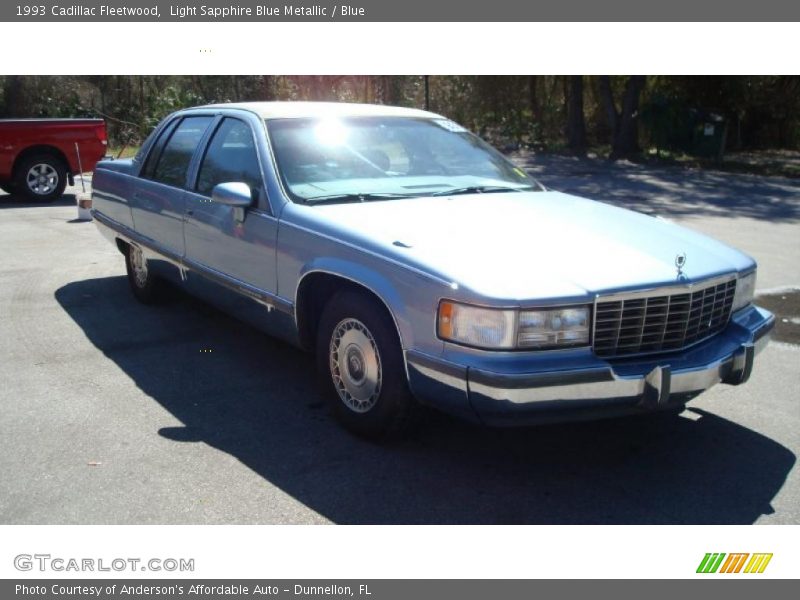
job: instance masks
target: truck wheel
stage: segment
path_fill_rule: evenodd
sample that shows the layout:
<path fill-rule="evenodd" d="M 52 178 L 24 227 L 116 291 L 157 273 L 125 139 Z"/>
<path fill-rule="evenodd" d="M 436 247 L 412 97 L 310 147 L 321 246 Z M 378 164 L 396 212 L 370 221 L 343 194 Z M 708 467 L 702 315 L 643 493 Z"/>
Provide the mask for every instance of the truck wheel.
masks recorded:
<path fill-rule="evenodd" d="M 145 304 L 152 304 L 157 302 L 161 299 L 161 295 L 163 283 L 148 269 L 147 260 L 142 251 L 138 246 L 129 245 L 125 254 L 126 260 L 126 268 L 128 280 L 133 294 L 139 301 Z"/>
<path fill-rule="evenodd" d="M 363 294 L 346 290 L 337 294 L 324 308 L 317 335 L 317 364 L 323 390 L 338 421 L 353 433 L 370 439 L 384 439 L 398 436 L 405 431 L 415 408 L 415 402 L 408 387 L 400 343 L 393 323 L 382 305 Z"/>
<path fill-rule="evenodd" d="M 15 175 L 14 188 L 26 197 L 32 201 L 45 202 L 53 201 L 62 195 L 67 183 L 67 169 L 63 162 L 58 157 L 48 154 L 40 154 L 24 159 L 16 168 Z"/>

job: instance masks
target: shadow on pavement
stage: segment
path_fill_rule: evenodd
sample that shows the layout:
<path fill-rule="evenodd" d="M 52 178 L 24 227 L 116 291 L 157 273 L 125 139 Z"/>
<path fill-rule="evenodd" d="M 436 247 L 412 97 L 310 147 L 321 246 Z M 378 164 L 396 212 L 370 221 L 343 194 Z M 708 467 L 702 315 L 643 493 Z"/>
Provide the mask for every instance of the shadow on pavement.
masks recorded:
<path fill-rule="evenodd" d="M 295 499 L 336 523 L 460 523 L 465 524 L 594 523 L 716 523 L 747 524 L 772 511 L 770 504 L 796 460 L 784 446 L 751 430 L 707 412 L 692 410 L 689 418 L 636 419 L 513 430 L 489 430 L 432 414 L 411 439 L 381 447 L 352 437 L 332 421 L 314 389 L 312 358 L 179 293 L 171 303 L 157 307 L 140 306 L 131 296 L 124 276 L 74 282 L 56 290 L 56 299 L 94 345 L 133 379 L 141 390 L 172 413 L 184 425 L 152 432 L 180 443 L 203 442 L 229 454 Z"/>
<path fill-rule="evenodd" d="M 642 165 L 624 162 L 613 163 L 603 160 L 554 155 L 537 155 L 530 153 L 518 153 L 512 159 L 548 187 L 557 190 L 649 214 L 676 217 L 718 216 L 732 218 L 747 217 L 775 222 L 800 222 L 800 180 L 778 177 L 769 177 L 676 167 Z"/>
<path fill-rule="evenodd" d="M 23 208 L 47 207 L 60 206 L 76 206 L 76 196 L 72 193 L 66 193 L 56 200 L 49 202 L 32 202 L 27 198 L 19 194 L 14 194 L 10 195 L 5 193 L 0 192 L 0 210 L 4 209 Z"/>

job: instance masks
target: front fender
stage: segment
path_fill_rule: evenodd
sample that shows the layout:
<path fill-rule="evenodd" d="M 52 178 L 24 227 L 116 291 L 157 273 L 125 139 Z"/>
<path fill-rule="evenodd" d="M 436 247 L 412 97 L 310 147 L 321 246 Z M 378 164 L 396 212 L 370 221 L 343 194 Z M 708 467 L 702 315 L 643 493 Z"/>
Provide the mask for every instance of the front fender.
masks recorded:
<path fill-rule="evenodd" d="M 438 356 L 443 350 L 443 343 L 436 338 L 435 322 L 439 299 L 449 292 L 449 283 L 412 265 L 407 265 L 391 254 L 391 250 L 363 237 L 354 237 L 326 222 L 323 215 L 307 208 L 290 205 L 284 211 L 278 233 L 277 264 L 278 294 L 297 305 L 298 295 L 303 279 L 316 272 L 339 277 L 362 287 L 373 294 L 384 304 L 391 314 L 404 350 L 413 348 Z"/>
<path fill-rule="evenodd" d="M 304 265 L 299 274 L 298 283 L 295 293 L 294 304 L 298 305 L 298 299 L 297 295 L 306 277 L 314 273 L 323 273 L 341 278 L 364 288 L 376 296 L 386 307 L 393 319 L 404 350 L 413 347 L 414 341 L 414 331 L 409 314 L 408 299 L 398 288 L 397 282 L 392 280 L 385 274 L 362 263 L 334 257 L 317 257 Z"/>

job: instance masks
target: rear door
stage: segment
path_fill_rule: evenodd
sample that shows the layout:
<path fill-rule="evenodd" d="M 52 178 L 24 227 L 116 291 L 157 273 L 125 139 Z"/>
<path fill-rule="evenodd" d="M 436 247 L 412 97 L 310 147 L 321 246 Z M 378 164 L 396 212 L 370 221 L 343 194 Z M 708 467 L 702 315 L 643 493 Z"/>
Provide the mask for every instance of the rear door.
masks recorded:
<path fill-rule="evenodd" d="M 235 287 L 242 283 L 269 294 L 276 293 L 276 251 L 277 221 L 270 212 L 259 152 L 251 123 L 243 118 L 224 116 L 216 125 L 200 160 L 195 181 L 187 193 L 185 205 L 186 219 L 184 232 L 186 248 L 185 257 L 188 264 L 204 273 Z M 245 210 L 211 202 L 211 194 L 215 185 L 228 182 L 243 182 L 249 186 L 253 195 L 253 205 Z"/>
<path fill-rule="evenodd" d="M 175 119 L 164 128 L 148 154 L 133 193 L 132 212 L 136 232 L 145 237 L 154 248 L 172 258 L 181 258 L 184 252 L 183 223 L 186 187 L 193 158 L 207 130 L 214 120 L 214 115 L 195 115 Z"/>

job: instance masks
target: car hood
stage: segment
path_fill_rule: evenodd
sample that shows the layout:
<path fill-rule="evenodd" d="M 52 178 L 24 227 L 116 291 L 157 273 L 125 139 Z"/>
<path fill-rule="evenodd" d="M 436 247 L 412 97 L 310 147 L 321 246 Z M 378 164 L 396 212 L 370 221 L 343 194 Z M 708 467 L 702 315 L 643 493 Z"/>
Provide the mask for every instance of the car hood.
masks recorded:
<path fill-rule="evenodd" d="M 750 268 L 754 262 L 744 254 L 710 238 L 662 219 L 557 192 L 482 194 L 419 198 L 314 207 L 329 223 L 366 241 L 374 243 L 399 260 L 447 280 L 480 296 L 512 300 L 579 297 L 595 293 L 626 290 L 700 279 Z M 676 258 L 685 254 L 685 265 L 679 275 Z"/>

